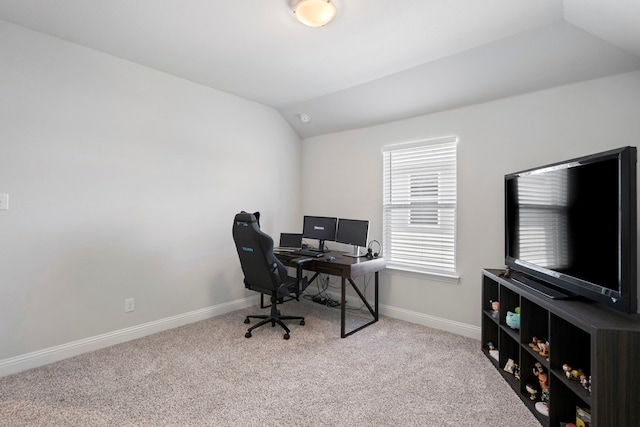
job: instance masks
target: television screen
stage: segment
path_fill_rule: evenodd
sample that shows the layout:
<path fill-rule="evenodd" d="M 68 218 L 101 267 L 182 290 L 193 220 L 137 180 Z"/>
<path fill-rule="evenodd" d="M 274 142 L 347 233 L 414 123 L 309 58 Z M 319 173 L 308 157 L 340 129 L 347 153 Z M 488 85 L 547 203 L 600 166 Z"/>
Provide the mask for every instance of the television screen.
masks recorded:
<path fill-rule="evenodd" d="M 637 308 L 636 261 L 636 151 L 633 146 L 507 175 L 505 177 L 505 259 L 508 266 L 574 294 L 580 295 L 606 304 L 626 312 L 635 312 Z"/>
<path fill-rule="evenodd" d="M 319 240 L 320 242 L 318 249 L 322 252 L 324 249 L 324 240 L 334 241 L 335 239 L 337 222 L 337 218 L 333 217 L 308 216 L 304 216 L 303 225 L 303 238 L 307 238 Z"/>

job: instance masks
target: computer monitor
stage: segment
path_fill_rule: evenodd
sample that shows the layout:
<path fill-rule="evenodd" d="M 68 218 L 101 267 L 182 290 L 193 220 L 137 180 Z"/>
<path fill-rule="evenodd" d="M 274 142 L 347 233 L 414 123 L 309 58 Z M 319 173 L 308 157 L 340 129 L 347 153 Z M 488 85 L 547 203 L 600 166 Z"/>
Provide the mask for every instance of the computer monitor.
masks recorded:
<path fill-rule="evenodd" d="M 360 253 L 359 248 L 367 246 L 368 242 L 369 220 L 356 220 L 339 218 L 338 223 L 336 237 L 336 241 L 340 243 L 349 244 L 354 246 L 353 252 L 344 254 L 348 256 L 357 257 L 366 255 Z"/>
<path fill-rule="evenodd" d="M 333 217 L 304 216 L 303 229 L 303 238 L 307 238 L 319 240 L 318 251 L 323 252 L 325 251 L 325 247 L 324 243 L 326 240 L 335 241 L 337 218 Z"/>
<path fill-rule="evenodd" d="M 280 233 L 280 240 L 279 245 L 277 249 L 282 251 L 287 250 L 297 250 L 302 248 L 302 233 Z"/>

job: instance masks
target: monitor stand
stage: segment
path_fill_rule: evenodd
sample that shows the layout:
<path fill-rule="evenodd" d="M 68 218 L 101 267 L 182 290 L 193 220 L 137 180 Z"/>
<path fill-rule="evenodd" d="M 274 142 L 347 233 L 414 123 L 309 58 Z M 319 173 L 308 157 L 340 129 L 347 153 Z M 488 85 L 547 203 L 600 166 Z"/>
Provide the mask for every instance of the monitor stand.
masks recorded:
<path fill-rule="evenodd" d="M 344 253 L 345 256 L 352 257 L 356 258 L 365 256 L 367 254 L 361 254 L 359 250 L 360 247 L 357 245 L 353 245 L 353 251 L 354 252 Z"/>
<path fill-rule="evenodd" d="M 324 253 L 328 251 L 326 250 L 325 249 L 325 240 L 319 240 L 319 242 L 318 249 L 309 249 L 310 251 L 315 252 Z"/>

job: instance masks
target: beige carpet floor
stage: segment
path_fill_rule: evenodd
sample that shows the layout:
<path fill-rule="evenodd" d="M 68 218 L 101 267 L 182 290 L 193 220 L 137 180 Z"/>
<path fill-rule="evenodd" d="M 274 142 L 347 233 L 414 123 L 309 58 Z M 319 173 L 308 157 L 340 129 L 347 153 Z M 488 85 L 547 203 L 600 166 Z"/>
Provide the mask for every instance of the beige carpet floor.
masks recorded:
<path fill-rule="evenodd" d="M 306 326 L 291 322 L 291 340 L 283 340 L 281 328 L 266 326 L 255 331 L 250 339 L 245 338 L 244 315 L 264 311 L 253 307 L 121 344 L 0 379 L 0 426 L 457 426 L 541 426 L 480 351 L 480 343 L 476 340 L 385 317 L 378 322 L 345 339 L 339 337 L 340 311 L 302 300 L 286 303 L 281 308 L 284 313 L 306 315 Z M 364 322 L 358 313 L 350 312 L 348 329 Z"/>

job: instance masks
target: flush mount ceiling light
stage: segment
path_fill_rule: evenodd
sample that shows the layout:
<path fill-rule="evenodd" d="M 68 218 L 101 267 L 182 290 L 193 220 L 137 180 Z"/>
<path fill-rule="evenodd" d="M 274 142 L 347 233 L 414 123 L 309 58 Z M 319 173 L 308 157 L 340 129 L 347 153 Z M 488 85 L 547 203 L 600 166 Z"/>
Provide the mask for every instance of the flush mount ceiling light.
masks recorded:
<path fill-rule="evenodd" d="M 293 13 L 300 22 L 311 27 L 320 27 L 325 25 L 332 21 L 336 15 L 336 9 L 331 0 L 299 0 L 293 4 Z"/>

